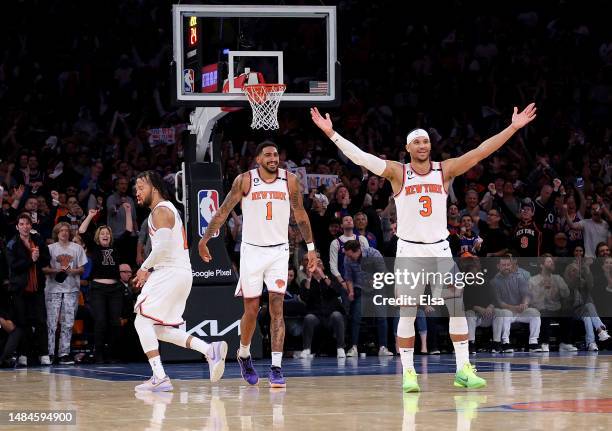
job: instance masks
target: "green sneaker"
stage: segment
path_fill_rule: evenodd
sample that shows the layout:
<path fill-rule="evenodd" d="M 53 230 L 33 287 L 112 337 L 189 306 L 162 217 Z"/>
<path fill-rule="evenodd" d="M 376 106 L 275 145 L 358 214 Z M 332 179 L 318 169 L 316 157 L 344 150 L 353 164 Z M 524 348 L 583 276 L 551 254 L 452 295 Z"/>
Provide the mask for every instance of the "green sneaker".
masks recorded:
<path fill-rule="evenodd" d="M 454 383 L 454 387 L 461 387 L 471 389 L 476 389 L 481 388 L 486 386 L 486 380 L 480 377 L 475 374 L 476 370 L 474 366 L 469 363 L 466 363 L 461 370 L 458 370 L 455 376 Z"/>
<path fill-rule="evenodd" d="M 420 388 L 417 381 L 417 375 L 414 369 L 404 370 L 403 377 L 403 392 L 420 392 Z"/>

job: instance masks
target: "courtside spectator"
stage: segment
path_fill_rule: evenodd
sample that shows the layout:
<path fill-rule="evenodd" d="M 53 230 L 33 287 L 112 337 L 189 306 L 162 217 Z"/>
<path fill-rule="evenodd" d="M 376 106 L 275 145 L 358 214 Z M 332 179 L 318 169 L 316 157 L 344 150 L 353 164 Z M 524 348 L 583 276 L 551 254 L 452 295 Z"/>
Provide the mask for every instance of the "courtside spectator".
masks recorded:
<path fill-rule="evenodd" d="M 60 222 L 53 229 L 53 242 L 49 247 L 49 265 L 42 269 L 46 275 L 45 297 L 47 316 L 48 344 L 48 351 L 50 356 L 55 357 L 56 345 L 56 332 L 59 325 L 60 331 L 58 350 L 58 363 L 62 365 L 74 364 L 74 360 L 70 357 L 72 332 L 77 309 L 80 290 L 80 278 L 87 260 L 83 247 L 71 241 L 72 237 L 71 227 L 68 223 Z"/>
<path fill-rule="evenodd" d="M 43 269 L 49 264 L 50 256 L 47 246 L 39 235 L 32 233 L 32 226 L 30 214 L 23 213 L 18 216 L 17 227 L 17 234 L 7 243 L 7 257 L 9 272 L 9 282 L 8 286 L 10 301 L 14 308 L 15 324 L 23 331 L 23 336 L 18 348 L 18 366 L 28 366 L 28 357 L 32 354 L 38 357 L 41 365 L 50 365 L 51 363 L 48 353 L 47 325 L 45 319 L 45 289 Z"/>

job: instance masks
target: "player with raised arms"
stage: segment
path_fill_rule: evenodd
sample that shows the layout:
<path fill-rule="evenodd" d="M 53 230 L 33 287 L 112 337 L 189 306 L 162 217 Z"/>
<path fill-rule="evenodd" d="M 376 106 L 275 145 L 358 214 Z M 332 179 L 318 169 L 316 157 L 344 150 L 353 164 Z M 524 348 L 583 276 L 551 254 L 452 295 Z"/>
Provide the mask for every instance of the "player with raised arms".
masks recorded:
<path fill-rule="evenodd" d="M 430 156 L 431 145 L 428 133 L 422 129 L 412 130 L 407 136 L 406 149 L 410 156 L 411 162 L 406 164 L 394 161 L 385 160 L 363 151 L 334 130 L 329 114 L 322 116 L 316 107 L 310 110 L 312 120 L 337 146 L 351 161 L 390 181 L 393 189 L 397 213 L 397 234 L 398 240 L 396 257 L 404 264 L 416 258 L 439 258 L 433 260 L 440 271 L 440 258 L 452 266 L 452 255 L 447 240 L 447 190 L 452 179 L 464 173 L 500 148 L 520 129 L 536 118 L 536 105 L 532 103 L 520 112 L 514 107 L 511 124 L 497 134 L 489 138 L 472 150 L 458 157 L 432 163 Z M 487 381 L 476 375 L 476 368 L 469 363 L 468 330 L 466 316 L 452 316 L 449 321 L 449 333 L 455 349 L 457 371 L 455 376 L 454 385 L 459 387 L 478 388 L 485 386 Z M 403 369 L 403 391 L 408 392 L 420 392 L 413 361 L 416 306 L 402 307 L 397 331 L 398 343 Z M 419 298 L 425 285 L 416 286 L 396 285 L 396 295 L 407 295 Z"/>

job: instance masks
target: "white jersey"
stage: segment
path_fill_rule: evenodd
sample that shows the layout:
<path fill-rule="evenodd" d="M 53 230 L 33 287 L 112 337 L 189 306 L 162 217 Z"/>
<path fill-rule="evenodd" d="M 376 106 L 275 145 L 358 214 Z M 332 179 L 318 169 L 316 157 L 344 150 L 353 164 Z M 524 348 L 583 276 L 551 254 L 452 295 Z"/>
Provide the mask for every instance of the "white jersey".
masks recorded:
<path fill-rule="evenodd" d="M 404 164 L 403 184 L 399 192 L 394 196 L 395 200 L 397 216 L 397 235 L 401 240 L 423 243 L 434 243 L 446 239 L 449 234 L 447 228 L 447 193 L 444 187 L 444 176 L 442 171 L 441 162 L 430 162 L 430 171 L 424 175 L 419 175 L 412 169 L 410 164 Z"/>
<path fill-rule="evenodd" d="M 151 245 L 153 249 L 160 246 L 156 239 L 155 233 L 157 229 L 154 225 L 152 215 L 155 209 L 162 206 L 171 210 L 175 216 L 175 223 L 171 230 L 172 240 L 172 246 L 170 251 L 161 261 L 156 264 L 154 269 L 165 267 L 171 267 L 182 268 L 191 270 L 191 266 L 189 254 L 189 248 L 186 233 L 180 216 L 177 210 L 170 201 L 160 201 L 151 212 L 148 219 L 149 234 L 151 241 Z"/>
<path fill-rule="evenodd" d="M 250 184 L 248 192 L 243 195 L 242 202 L 243 226 L 242 241 L 250 245 L 265 246 L 284 244 L 288 242 L 288 231 L 290 212 L 290 207 L 287 171 L 279 168 L 276 179 L 270 182 L 266 182 L 259 176 L 258 169 L 249 170 Z"/>

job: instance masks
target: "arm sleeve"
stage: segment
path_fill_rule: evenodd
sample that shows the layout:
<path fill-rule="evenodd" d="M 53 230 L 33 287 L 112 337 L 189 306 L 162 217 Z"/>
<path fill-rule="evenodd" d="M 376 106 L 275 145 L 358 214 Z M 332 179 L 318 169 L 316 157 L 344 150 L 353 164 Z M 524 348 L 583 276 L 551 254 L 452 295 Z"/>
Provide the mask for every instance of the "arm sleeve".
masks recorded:
<path fill-rule="evenodd" d="M 171 229 L 167 228 L 160 228 L 155 232 L 156 240 L 156 246 L 152 248 L 151 252 L 147 258 L 143 263 L 140 268 L 145 271 L 147 271 L 152 268 L 165 257 L 167 253 L 171 250 L 173 245 L 172 238 L 172 233 Z"/>
<path fill-rule="evenodd" d="M 353 162 L 358 165 L 365 167 L 376 175 L 382 175 L 382 174 L 386 168 L 386 161 L 363 151 L 355 145 L 340 135 L 336 132 L 330 139 L 334 142 L 341 151 Z"/>

